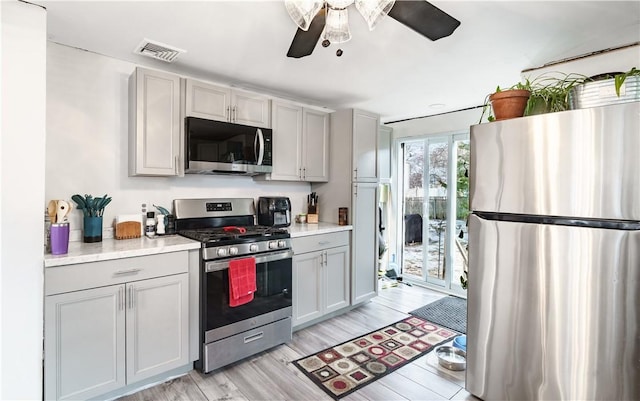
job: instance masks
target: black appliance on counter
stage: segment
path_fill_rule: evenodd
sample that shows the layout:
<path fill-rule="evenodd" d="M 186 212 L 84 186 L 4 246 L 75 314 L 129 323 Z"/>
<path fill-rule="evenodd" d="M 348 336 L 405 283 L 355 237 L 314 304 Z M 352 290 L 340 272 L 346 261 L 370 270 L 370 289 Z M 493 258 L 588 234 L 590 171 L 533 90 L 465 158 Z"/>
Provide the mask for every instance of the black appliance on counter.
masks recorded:
<path fill-rule="evenodd" d="M 292 252 L 289 231 L 278 227 L 255 225 L 255 211 L 253 198 L 226 199 L 185 199 L 173 200 L 177 234 L 201 242 L 200 259 L 200 357 L 194 366 L 205 373 L 291 340 L 292 336 Z M 255 257 L 256 269 L 256 290 L 252 301 L 243 305 L 233 307 L 229 306 L 229 265 L 231 260 Z"/>
<path fill-rule="evenodd" d="M 259 197 L 257 204 L 257 214 L 258 224 L 266 226 L 279 227 L 288 227 L 291 223 L 291 203 L 289 198 L 285 197 Z"/>

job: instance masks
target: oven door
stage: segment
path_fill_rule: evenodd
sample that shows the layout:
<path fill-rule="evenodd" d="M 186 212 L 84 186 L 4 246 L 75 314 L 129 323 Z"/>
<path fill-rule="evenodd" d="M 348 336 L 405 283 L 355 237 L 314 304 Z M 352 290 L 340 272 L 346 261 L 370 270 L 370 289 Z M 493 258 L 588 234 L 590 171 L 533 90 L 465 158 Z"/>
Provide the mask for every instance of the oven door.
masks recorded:
<path fill-rule="evenodd" d="M 256 256 L 256 282 L 257 288 L 252 301 L 246 304 L 234 307 L 229 307 L 229 261 L 243 258 L 232 258 L 219 261 L 210 261 L 204 263 L 202 282 L 202 323 L 205 344 L 237 333 L 244 330 L 265 324 L 291 316 L 292 304 L 292 259 L 293 253 L 290 249 Z"/>

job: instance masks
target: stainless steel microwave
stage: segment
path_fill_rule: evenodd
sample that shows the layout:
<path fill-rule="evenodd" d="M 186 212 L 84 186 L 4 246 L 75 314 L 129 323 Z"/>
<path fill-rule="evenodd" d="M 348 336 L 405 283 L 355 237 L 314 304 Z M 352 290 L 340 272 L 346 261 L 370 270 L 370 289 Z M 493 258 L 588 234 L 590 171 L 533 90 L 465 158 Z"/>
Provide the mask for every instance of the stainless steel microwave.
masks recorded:
<path fill-rule="evenodd" d="M 268 173 L 272 172 L 272 129 L 255 127 L 191 117 L 185 117 L 185 173 L 192 174 L 220 174 L 253 175 Z"/>

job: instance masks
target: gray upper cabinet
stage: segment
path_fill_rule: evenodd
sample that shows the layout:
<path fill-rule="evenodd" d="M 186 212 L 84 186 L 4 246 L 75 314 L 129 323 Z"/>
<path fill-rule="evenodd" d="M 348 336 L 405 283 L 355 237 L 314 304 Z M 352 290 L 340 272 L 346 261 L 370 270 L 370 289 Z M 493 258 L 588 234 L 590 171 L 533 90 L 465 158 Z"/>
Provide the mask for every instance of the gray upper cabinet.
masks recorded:
<path fill-rule="evenodd" d="M 359 182 L 377 182 L 379 178 L 378 169 L 378 156 L 377 149 L 379 122 L 379 116 L 375 114 L 366 112 L 359 110 L 353 110 L 353 160 L 354 176 L 353 180 Z"/>
<path fill-rule="evenodd" d="M 141 68 L 136 68 L 129 81 L 129 176 L 176 176 L 181 174 L 181 159 L 180 134 L 181 130 L 180 101 L 180 78 L 175 75 L 158 71 Z"/>
<path fill-rule="evenodd" d="M 329 114 L 322 112 L 304 108 L 303 113 L 303 180 L 311 182 L 327 182 L 329 178 Z"/>
<path fill-rule="evenodd" d="M 211 84 L 186 78 L 184 80 L 185 116 L 188 116 L 266 128 L 271 128 L 271 102 L 269 98 L 261 95 Z"/>
<path fill-rule="evenodd" d="M 255 178 L 260 179 L 288 181 L 328 182 L 329 170 L 329 114 L 324 112 L 305 108 L 300 106 L 284 102 L 278 102 L 274 101 L 272 117 L 273 127 L 273 151 L 274 157 L 272 174 Z"/>

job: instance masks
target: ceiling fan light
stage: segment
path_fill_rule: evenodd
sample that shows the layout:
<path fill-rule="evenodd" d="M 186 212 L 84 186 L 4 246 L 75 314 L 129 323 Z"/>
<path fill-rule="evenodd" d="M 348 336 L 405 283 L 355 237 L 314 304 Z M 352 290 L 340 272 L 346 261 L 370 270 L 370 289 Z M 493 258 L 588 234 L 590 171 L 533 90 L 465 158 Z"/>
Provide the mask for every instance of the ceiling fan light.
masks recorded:
<path fill-rule="evenodd" d="M 380 20 L 381 21 L 386 16 L 393 6 L 396 0 L 355 0 L 355 4 L 357 9 L 366 21 L 370 30 L 373 30 Z"/>
<path fill-rule="evenodd" d="M 329 8 L 327 12 L 324 37 L 332 43 L 342 43 L 351 39 L 351 35 L 348 20 L 348 9 L 335 9 Z"/>
<path fill-rule="evenodd" d="M 307 0 L 284 0 L 285 6 L 290 16 L 300 29 L 307 31 L 313 19 L 323 6 L 325 1 Z"/>
<path fill-rule="evenodd" d="M 337 9 L 344 9 L 354 3 L 354 0 L 326 0 L 327 4 L 332 8 Z"/>

